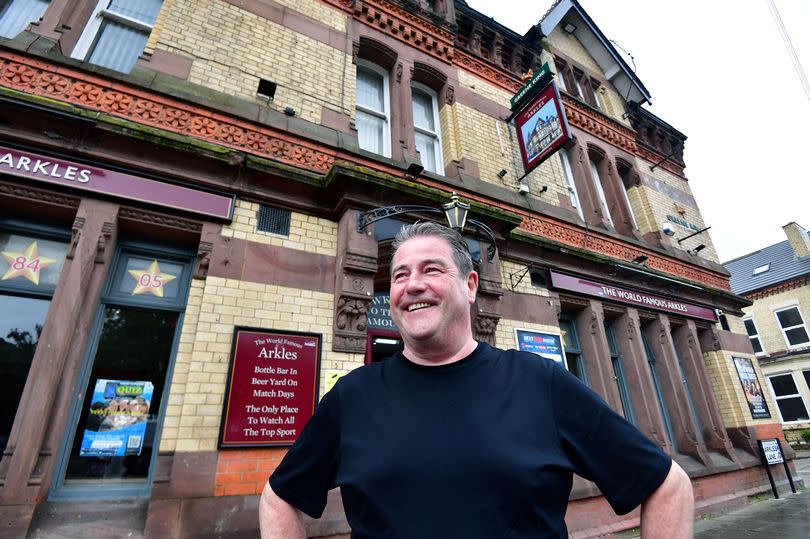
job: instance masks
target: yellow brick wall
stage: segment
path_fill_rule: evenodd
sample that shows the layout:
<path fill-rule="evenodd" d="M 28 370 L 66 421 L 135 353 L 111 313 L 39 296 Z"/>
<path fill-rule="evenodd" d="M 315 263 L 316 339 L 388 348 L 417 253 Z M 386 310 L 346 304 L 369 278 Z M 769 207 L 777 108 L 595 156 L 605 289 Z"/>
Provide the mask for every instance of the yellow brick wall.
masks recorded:
<path fill-rule="evenodd" d="M 289 237 L 257 230 L 257 213 L 261 204 L 241 199 L 237 199 L 232 223 L 223 226 L 221 235 L 266 244 L 286 247 L 313 253 L 336 256 L 337 223 L 329 220 L 294 212 L 291 215 L 290 232 Z"/>
<path fill-rule="evenodd" d="M 320 333 L 323 337 L 321 360 L 321 371 L 340 370 L 347 371 L 363 365 L 363 355 L 332 352 L 332 332 L 334 305 L 333 294 L 215 277 L 210 277 L 205 281 L 194 281 L 191 288 L 189 303 L 183 325 L 174 374 L 171 384 L 165 422 L 160 447 L 160 451 L 203 451 L 216 449 L 226 385 L 234 326 L 262 327 L 281 330 Z M 327 376 L 322 376 L 318 395 L 323 395 Z"/>
<path fill-rule="evenodd" d="M 523 322 L 517 320 L 501 319 L 498 324 L 496 332 L 496 347 L 504 349 L 516 349 L 515 330 L 519 328 L 534 331 L 546 332 L 559 334 L 560 330 L 558 326 L 553 326 Z"/>
<path fill-rule="evenodd" d="M 739 427 L 749 425 L 771 424 L 778 420 L 778 415 L 775 403 L 758 361 L 752 355 L 734 353 L 722 351 L 711 351 L 704 354 L 707 370 L 724 423 L 727 428 Z M 772 417 L 764 419 L 752 419 L 749 406 L 744 394 L 736 369 L 732 357 L 750 357 Z"/>
<path fill-rule="evenodd" d="M 646 222 L 645 227 L 649 226 L 654 231 L 660 231 L 662 223 L 667 222 L 667 214 L 682 218 L 701 229 L 706 226 L 702 216 L 698 209 L 680 203 L 677 205 L 687 210 L 683 217 L 676 210 L 676 200 L 657 190 L 643 185 L 631 189 L 631 193 L 635 188 L 640 190 L 635 196 L 638 206 L 632 205 L 635 212 L 637 207 L 643 208 L 638 212 L 646 216 L 637 220 Z M 699 252 L 698 257 L 719 263 L 719 258 L 708 231 L 687 240 L 681 244 L 676 241 L 696 231 L 673 222 L 671 222 L 676 232 L 669 240 L 672 247 L 686 251 L 695 247 L 700 244 L 705 244 L 706 248 Z M 643 174 L 652 176 L 673 188 L 681 191 L 691 196 L 692 193 L 687 181 L 680 178 L 658 168 L 651 172 L 648 170 L 651 164 L 637 157 L 636 168 Z M 643 233 L 649 231 L 641 228 L 643 223 L 639 222 L 639 226 Z M 631 205 L 635 199 L 631 194 Z"/>
<path fill-rule="evenodd" d="M 747 315 L 751 315 L 757 328 L 762 346 L 766 353 L 780 352 L 788 349 L 788 344 L 778 323 L 774 310 L 793 305 L 797 305 L 810 334 L 810 282 L 805 285 L 799 288 L 778 293 L 754 301 L 753 305 L 742 309 Z"/>
<path fill-rule="evenodd" d="M 275 98 L 266 105 L 279 110 L 292 106 L 300 118 L 319 123 L 323 106 L 350 114 L 354 106 L 354 66 L 349 55 L 221 0 L 174 0 L 163 9 L 167 13 L 151 39 L 155 47 L 186 56 L 193 60 L 189 81 L 219 91 L 265 104 L 265 100 L 257 98 L 256 91 L 260 77 L 278 83 Z M 341 31 L 345 30 L 345 16 L 318 0 L 297 1 L 284 0 L 294 8 Z"/>
<path fill-rule="evenodd" d="M 547 288 L 532 285 L 530 276 L 526 268 L 526 264 L 514 262 L 513 261 L 501 259 L 501 272 L 503 287 L 512 290 L 513 283 L 517 282 L 518 279 L 522 278 L 513 291 L 517 293 L 536 295 L 546 297 L 550 296 Z"/>

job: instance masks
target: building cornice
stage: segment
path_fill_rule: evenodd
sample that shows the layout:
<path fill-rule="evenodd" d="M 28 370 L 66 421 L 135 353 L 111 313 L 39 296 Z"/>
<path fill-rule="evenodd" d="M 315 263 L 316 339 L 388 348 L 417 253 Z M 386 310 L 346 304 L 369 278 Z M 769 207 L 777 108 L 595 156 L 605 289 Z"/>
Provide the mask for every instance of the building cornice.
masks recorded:
<path fill-rule="evenodd" d="M 402 175 L 401 169 L 333 148 L 267 126 L 241 119 L 161 94 L 85 72 L 73 67 L 56 64 L 5 50 L 0 50 L 0 85 L 20 94 L 31 94 L 56 109 L 75 108 L 76 113 L 86 116 L 103 115 L 108 118 L 124 120 L 159 133 L 180 135 L 209 144 L 220 151 L 232 150 L 314 173 L 324 178 L 339 160 L 367 168 L 377 174 Z M 419 177 L 418 183 L 447 192 L 455 189 L 462 197 L 521 216 L 523 220 L 519 227 L 524 233 L 586 250 L 621 261 L 630 261 L 642 254 L 648 256 L 647 267 L 722 290 L 729 290 L 728 277 L 687 264 L 657 252 L 547 216 L 543 216 L 490 197 L 426 177 Z"/>
<path fill-rule="evenodd" d="M 810 284 L 810 278 L 803 276 L 798 278 L 778 283 L 762 289 L 744 293 L 743 297 L 753 301 L 784 292 L 800 288 L 803 286 Z"/>

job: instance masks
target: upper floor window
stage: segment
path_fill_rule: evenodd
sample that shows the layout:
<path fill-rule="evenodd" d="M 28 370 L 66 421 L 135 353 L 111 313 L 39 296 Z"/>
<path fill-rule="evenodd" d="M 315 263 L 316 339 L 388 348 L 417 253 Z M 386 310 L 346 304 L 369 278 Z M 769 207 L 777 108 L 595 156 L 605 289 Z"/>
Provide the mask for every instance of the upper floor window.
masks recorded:
<path fill-rule="evenodd" d="M 622 163 L 617 162 L 617 170 L 622 183 L 622 189 L 620 189 L 625 201 L 629 214 L 633 228 L 634 229 L 638 229 L 638 224 L 633 211 L 628 192 L 634 185 L 631 172 L 632 170 L 629 166 Z"/>
<path fill-rule="evenodd" d="M 565 176 L 572 206 L 576 209 L 579 216 L 584 220 L 584 216 L 577 190 L 571 166 L 569 154 L 567 150 L 563 148 L 558 152 L 560 157 L 564 175 Z"/>
<path fill-rule="evenodd" d="M 786 341 L 790 348 L 801 346 L 810 343 L 810 338 L 808 334 L 806 326 L 798 307 L 793 307 L 774 311 Z"/>
<path fill-rule="evenodd" d="M 4 7 L 0 8 L 0 36 L 11 39 L 15 37 L 27 27 L 30 23 L 38 21 L 42 17 L 50 2 L 49 0 L 10 0 L 4 3 Z"/>
<path fill-rule="evenodd" d="M 805 421 L 809 419 L 807 409 L 791 373 L 776 375 L 768 377 L 783 422 Z"/>
<path fill-rule="evenodd" d="M 422 164 L 426 169 L 437 174 L 444 174 L 441 138 L 438 111 L 438 102 L 436 93 L 424 85 L 414 82 L 412 88 L 413 118 L 416 149 L 420 152 Z"/>
<path fill-rule="evenodd" d="M 761 355 L 765 353 L 761 343 L 755 323 L 753 318 L 747 318 L 743 320 L 743 321 L 750 340 L 754 351 L 757 355 Z"/>
<path fill-rule="evenodd" d="M 360 148 L 387 157 L 391 157 L 390 112 L 389 79 L 388 72 L 374 64 L 358 59 L 357 67 L 356 112 L 356 125 L 358 133 L 358 141 Z"/>
<path fill-rule="evenodd" d="M 90 63 L 127 73 L 131 71 L 138 57 L 143 51 L 162 5 L 162 0 L 100 0 L 92 14 L 86 27 L 71 56 L 75 58 L 86 60 Z"/>
<path fill-rule="evenodd" d="M 598 166 L 596 162 L 592 159 L 589 159 L 590 167 L 603 215 L 606 221 L 612 226 L 615 226 L 610 212 Z"/>

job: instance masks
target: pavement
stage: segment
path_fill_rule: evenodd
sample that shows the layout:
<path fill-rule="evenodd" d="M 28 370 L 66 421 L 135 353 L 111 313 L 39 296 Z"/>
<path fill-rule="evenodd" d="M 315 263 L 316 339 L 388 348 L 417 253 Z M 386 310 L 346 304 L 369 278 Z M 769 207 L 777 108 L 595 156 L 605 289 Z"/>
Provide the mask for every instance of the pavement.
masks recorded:
<path fill-rule="evenodd" d="M 763 500 L 728 514 L 700 520 L 695 523 L 694 538 L 699 539 L 734 539 L 757 538 L 806 539 L 810 536 L 810 488 L 798 488 L 796 494 L 791 493 L 790 486 L 785 483 L 776 486 L 780 499 L 774 499 L 771 492 L 767 492 Z M 805 485 L 810 485 L 810 451 L 796 452 L 796 474 L 803 479 Z"/>

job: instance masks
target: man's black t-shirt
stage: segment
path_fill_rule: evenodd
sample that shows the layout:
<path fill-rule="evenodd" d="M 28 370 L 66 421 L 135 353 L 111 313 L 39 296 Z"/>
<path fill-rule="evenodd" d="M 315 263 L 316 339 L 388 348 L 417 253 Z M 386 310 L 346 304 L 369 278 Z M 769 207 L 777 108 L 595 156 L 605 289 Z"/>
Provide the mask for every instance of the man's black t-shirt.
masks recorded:
<path fill-rule="evenodd" d="M 604 403 L 601 398 L 554 362 L 526 352 L 502 351 L 481 342 L 470 356 L 449 365 L 427 367 L 412 363 L 399 353 L 384 361 L 349 372 L 323 398 L 311 420 L 270 479 L 273 490 L 284 500 L 316 519 L 324 511 L 327 490 L 339 485 L 353 538 L 541 538 L 566 536 L 564 518 L 574 472 L 596 483 L 617 514 L 628 513 L 648 497 L 664 480 L 672 463 L 669 457 Z"/>

